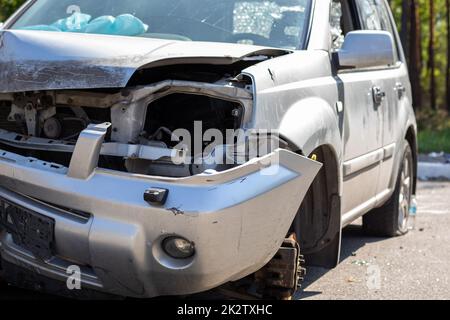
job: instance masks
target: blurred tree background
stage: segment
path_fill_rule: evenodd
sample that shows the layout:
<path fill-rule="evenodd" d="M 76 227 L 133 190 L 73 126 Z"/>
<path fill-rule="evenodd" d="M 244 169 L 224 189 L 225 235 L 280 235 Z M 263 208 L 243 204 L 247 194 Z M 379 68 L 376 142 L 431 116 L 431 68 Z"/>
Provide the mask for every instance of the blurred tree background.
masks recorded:
<path fill-rule="evenodd" d="M 17 8 L 25 2 L 25 0 L 0 0 L 0 21 L 4 22 Z"/>
<path fill-rule="evenodd" d="M 448 8 L 450 7 L 450 0 L 389 0 L 398 25 L 399 30 L 410 69 L 411 81 L 414 87 L 414 99 L 417 110 L 430 109 L 435 110 L 440 109 L 450 111 L 450 74 L 448 40 L 450 38 L 449 31 L 449 24 L 450 20 Z"/>
<path fill-rule="evenodd" d="M 418 116 L 420 145 L 422 152 L 443 151 L 450 153 L 450 120 L 448 116 L 450 111 L 450 0 L 389 0 L 398 26 L 408 63 L 413 93 L 414 105 Z"/>
<path fill-rule="evenodd" d="M 450 121 L 448 116 L 450 109 L 450 0 L 388 0 L 393 10 L 401 37 L 408 62 L 414 98 L 414 104 L 419 120 L 421 147 L 423 152 L 443 150 L 450 153 Z M 4 21 L 26 0 L 0 0 L 0 21 Z"/>

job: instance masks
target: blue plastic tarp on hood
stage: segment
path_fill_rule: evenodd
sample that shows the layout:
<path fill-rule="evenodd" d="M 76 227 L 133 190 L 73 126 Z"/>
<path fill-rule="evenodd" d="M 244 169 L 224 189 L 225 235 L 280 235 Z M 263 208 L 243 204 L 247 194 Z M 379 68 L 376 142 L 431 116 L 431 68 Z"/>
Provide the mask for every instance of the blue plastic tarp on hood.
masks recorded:
<path fill-rule="evenodd" d="M 91 16 L 87 14 L 79 13 L 74 13 L 73 15 L 67 18 L 61 19 L 52 24 L 51 27 L 54 27 L 64 32 L 84 32 L 86 27 L 91 19 Z"/>
<path fill-rule="evenodd" d="M 89 33 L 96 34 L 117 35 L 128 36 L 137 36 L 146 33 L 148 29 L 148 25 L 144 24 L 140 19 L 130 14 L 124 14 L 116 17 L 110 16 L 102 16 L 91 20 L 91 15 L 80 13 L 75 13 L 67 18 L 61 19 L 50 25 L 42 25 L 32 26 L 21 28 L 27 30 L 55 31 L 68 32 Z"/>

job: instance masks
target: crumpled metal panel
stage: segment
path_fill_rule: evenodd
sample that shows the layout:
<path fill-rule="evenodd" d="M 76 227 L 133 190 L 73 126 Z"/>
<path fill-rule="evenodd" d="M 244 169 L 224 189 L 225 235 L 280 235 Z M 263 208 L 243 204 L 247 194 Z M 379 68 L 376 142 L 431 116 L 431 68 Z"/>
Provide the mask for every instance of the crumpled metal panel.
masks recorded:
<path fill-rule="evenodd" d="M 279 249 L 305 195 L 322 165 L 319 163 L 286 150 L 279 149 L 270 154 L 229 170 L 176 179 L 172 178 L 131 175 L 97 168 L 87 179 L 74 179 L 67 176 L 67 168 L 53 168 L 46 162 L 37 160 L 30 163 L 29 158 L 5 151 L 0 151 L 0 197 L 8 201 L 55 220 L 55 240 L 58 255 L 72 261 L 91 266 L 94 272 L 81 272 L 82 288 L 91 288 L 124 296 L 139 297 L 151 297 L 169 295 L 182 295 L 205 291 L 227 282 L 240 279 L 262 268 Z M 2 235 L 0 239 L 3 260 L 28 267 L 49 278 L 65 281 L 67 277 L 63 264 L 40 263 L 12 244 L 9 237 Z M 194 242 L 197 253 L 193 259 L 181 260 L 169 259 L 161 250 L 161 242 L 168 235 L 179 235 Z M 169 196 L 164 204 L 159 206 L 149 205 L 144 198 L 144 194 L 150 187 L 169 190 Z M 71 216 L 55 212 L 55 207 L 69 208 L 77 212 L 88 212 L 92 217 L 85 223 L 80 223 Z"/>
<path fill-rule="evenodd" d="M 136 70 L 157 64 L 174 63 L 191 63 L 230 64 L 245 58 L 261 55 L 275 56 L 289 53 L 284 50 L 225 43 L 193 42 L 172 41 L 155 39 L 69 33 L 46 32 L 42 31 L 7 30 L 0 32 L 0 93 L 12 92 L 69 89 L 124 88 Z"/>

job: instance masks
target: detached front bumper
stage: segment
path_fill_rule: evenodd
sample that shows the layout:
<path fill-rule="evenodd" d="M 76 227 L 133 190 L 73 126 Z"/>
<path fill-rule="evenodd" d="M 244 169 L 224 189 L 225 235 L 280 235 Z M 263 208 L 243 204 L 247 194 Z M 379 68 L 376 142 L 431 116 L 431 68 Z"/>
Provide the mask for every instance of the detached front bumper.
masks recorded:
<path fill-rule="evenodd" d="M 98 156 L 98 141 L 94 139 L 79 149 L 81 137 L 72 159 L 81 159 L 69 169 L 0 150 L 0 198 L 51 218 L 55 221 L 54 257 L 46 261 L 36 258 L 30 252 L 14 243 L 12 236 L 5 230 L 0 230 L 0 252 L 3 260 L 41 275 L 66 282 L 68 275 L 67 268 L 72 265 L 81 266 L 83 287 L 123 296 L 142 297 L 189 294 L 208 290 L 229 281 L 240 279 L 262 268 L 277 252 L 310 185 L 322 166 L 318 163 L 285 150 L 278 150 L 267 156 L 253 160 L 242 166 L 223 172 L 176 179 L 135 175 L 94 168 L 87 175 L 82 162 L 93 164 Z M 181 260 L 171 258 L 162 250 L 161 241 L 171 235 L 181 236 L 195 243 L 196 252 L 193 257 Z M 143 200 L 143 193 L 150 188 L 166 189 L 170 192 L 164 206 L 153 206 Z"/>

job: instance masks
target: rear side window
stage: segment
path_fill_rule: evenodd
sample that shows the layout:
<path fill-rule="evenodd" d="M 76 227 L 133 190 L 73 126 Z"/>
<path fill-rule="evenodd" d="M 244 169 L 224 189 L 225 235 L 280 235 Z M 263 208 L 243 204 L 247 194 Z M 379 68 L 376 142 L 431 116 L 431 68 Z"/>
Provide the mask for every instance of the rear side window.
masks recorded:
<path fill-rule="evenodd" d="M 394 40 L 394 47 L 396 55 L 395 57 L 396 61 L 399 61 L 398 47 L 393 27 L 390 19 L 389 12 L 384 0 L 355 0 L 355 2 L 360 21 L 361 28 L 364 30 L 380 30 L 390 32 Z"/>

